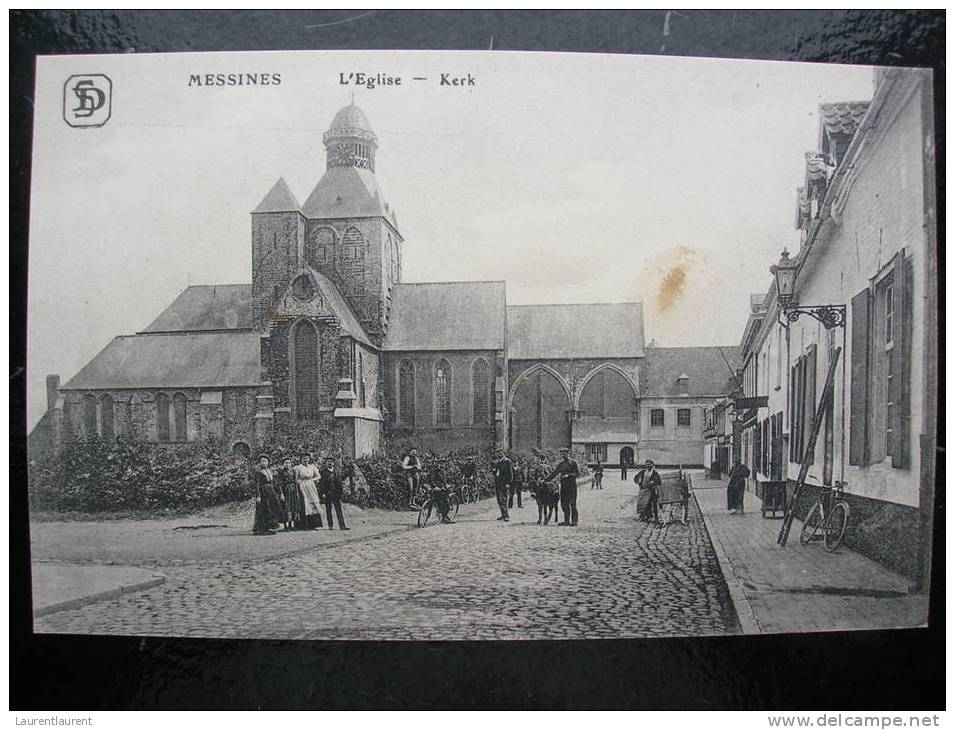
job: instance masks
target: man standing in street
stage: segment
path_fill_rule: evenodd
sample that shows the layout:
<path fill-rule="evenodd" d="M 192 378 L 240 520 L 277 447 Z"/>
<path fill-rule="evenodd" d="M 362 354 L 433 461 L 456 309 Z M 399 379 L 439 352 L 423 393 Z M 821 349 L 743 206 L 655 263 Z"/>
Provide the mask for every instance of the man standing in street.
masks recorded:
<path fill-rule="evenodd" d="M 740 514 L 744 513 L 744 502 L 745 480 L 750 476 L 750 471 L 746 465 L 742 463 L 739 456 L 734 456 L 733 461 L 733 465 L 729 472 L 729 478 L 727 490 L 727 509 L 731 511 L 731 514 Z"/>
<path fill-rule="evenodd" d="M 599 490 L 602 489 L 603 468 L 599 458 L 598 458 L 594 467 L 591 489 L 595 488 Z"/>
<path fill-rule="evenodd" d="M 629 466 L 627 457 L 625 453 L 622 453 L 620 458 L 621 464 L 621 481 L 627 481 L 628 467 Z"/>
<path fill-rule="evenodd" d="M 497 501 L 502 515 L 496 520 L 500 521 L 509 521 L 508 508 L 508 501 L 510 494 L 510 486 L 514 478 L 513 469 L 513 464 L 503 451 L 499 450 L 496 453 L 497 459 L 494 464 L 493 469 Z"/>
<path fill-rule="evenodd" d="M 522 510 L 522 493 L 525 477 L 523 465 L 519 463 L 513 466 L 513 478 L 511 484 L 508 503 L 508 509 L 513 508 L 515 494 L 517 498 L 517 507 Z"/>
<path fill-rule="evenodd" d="M 569 449 L 565 448 L 562 451 L 562 460 L 544 480 L 549 481 L 555 477 L 559 476 L 561 505 L 565 520 L 559 524 L 563 526 L 577 526 L 578 520 L 577 497 L 577 480 L 580 474 L 579 466 L 575 460 L 571 457 Z"/>
<path fill-rule="evenodd" d="M 409 491 L 409 506 L 413 506 L 415 502 L 420 481 L 420 476 L 422 465 L 418 455 L 417 448 L 412 447 L 407 455 L 402 462 L 401 467 L 405 476 Z"/>
<path fill-rule="evenodd" d="M 322 467 L 319 488 L 320 496 L 324 497 L 326 515 L 329 529 L 334 529 L 332 514 L 332 507 L 334 506 L 340 530 L 349 530 L 344 521 L 341 499 L 342 499 L 343 486 L 340 475 L 335 468 L 335 461 L 333 456 L 326 456 Z"/>

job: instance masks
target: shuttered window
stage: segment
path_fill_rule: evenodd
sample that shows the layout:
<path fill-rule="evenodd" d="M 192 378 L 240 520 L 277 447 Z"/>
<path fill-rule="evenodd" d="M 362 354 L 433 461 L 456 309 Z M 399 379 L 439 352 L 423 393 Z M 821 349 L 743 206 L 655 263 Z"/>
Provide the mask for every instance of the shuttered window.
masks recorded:
<path fill-rule="evenodd" d="M 872 286 L 858 293 L 851 301 L 849 436 L 849 464 L 859 466 L 879 463 L 889 456 L 894 468 L 907 468 L 910 462 L 909 445 L 911 410 L 910 375 L 912 313 L 912 260 L 900 253 L 895 259 L 890 271 Z"/>
<path fill-rule="evenodd" d="M 816 405 L 816 345 L 812 345 L 807 352 L 799 357 L 791 370 L 790 403 L 790 460 L 795 463 L 802 463 L 808 443 L 808 438 L 811 432 Z M 813 455 L 809 454 L 809 463 L 813 463 Z"/>

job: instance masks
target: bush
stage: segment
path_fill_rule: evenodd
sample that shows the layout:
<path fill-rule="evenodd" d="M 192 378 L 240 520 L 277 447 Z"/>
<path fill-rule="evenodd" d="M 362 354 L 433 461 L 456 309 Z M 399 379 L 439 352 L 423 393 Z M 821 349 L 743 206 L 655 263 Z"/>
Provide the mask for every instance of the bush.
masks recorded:
<path fill-rule="evenodd" d="M 172 446 L 119 439 L 115 442 L 92 438 L 68 444 L 55 456 L 31 465 L 29 472 L 29 491 L 31 508 L 44 510 L 96 512 L 193 509 L 250 498 L 252 494 L 248 463 L 245 459 L 220 452 L 217 443 L 199 442 Z"/>

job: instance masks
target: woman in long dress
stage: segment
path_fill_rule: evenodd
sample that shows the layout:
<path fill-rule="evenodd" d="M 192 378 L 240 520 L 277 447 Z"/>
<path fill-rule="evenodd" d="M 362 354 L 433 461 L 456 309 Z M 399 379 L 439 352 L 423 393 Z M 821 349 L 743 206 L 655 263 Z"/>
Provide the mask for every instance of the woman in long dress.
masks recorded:
<path fill-rule="evenodd" d="M 282 512 L 280 500 L 275 491 L 274 484 L 274 475 L 270 467 L 270 458 L 263 453 L 259 458 L 259 463 L 253 471 L 253 478 L 255 490 L 255 510 L 253 526 L 253 533 L 257 535 L 270 535 L 274 534 L 273 530 L 278 527 Z"/>
<path fill-rule="evenodd" d="M 312 455 L 306 452 L 301 455 L 301 463 L 295 467 L 294 474 L 303 502 L 303 510 L 305 518 L 305 529 L 317 529 L 322 527 L 322 520 L 320 510 L 320 500 L 317 485 L 320 478 L 320 471 L 316 465 L 312 463 Z"/>
<path fill-rule="evenodd" d="M 733 465 L 728 475 L 727 498 L 727 508 L 733 514 L 742 514 L 744 511 L 744 495 L 746 480 L 750 475 L 750 471 L 746 465 L 742 463 L 739 457 L 734 457 L 733 461 Z"/>
<path fill-rule="evenodd" d="M 292 458 L 287 456 L 282 461 L 282 466 L 275 472 L 280 491 L 284 498 L 284 519 L 286 530 L 304 527 L 305 518 L 299 489 L 294 475 Z"/>

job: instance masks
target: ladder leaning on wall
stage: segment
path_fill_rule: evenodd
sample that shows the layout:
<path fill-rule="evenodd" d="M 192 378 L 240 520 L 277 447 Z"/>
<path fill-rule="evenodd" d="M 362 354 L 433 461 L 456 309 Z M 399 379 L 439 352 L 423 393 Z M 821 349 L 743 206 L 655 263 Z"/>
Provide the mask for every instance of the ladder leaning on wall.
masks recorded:
<path fill-rule="evenodd" d="M 800 491 L 805 482 L 817 439 L 829 400 L 833 397 L 835 372 L 841 353 L 841 348 L 837 347 L 833 349 L 823 390 L 813 419 L 812 426 L 803 456 L 800 469 L 793 492 L 790 497 L 777 541 L 780 546 L 785 546 L 795 514 L 795 509 Z"/>

